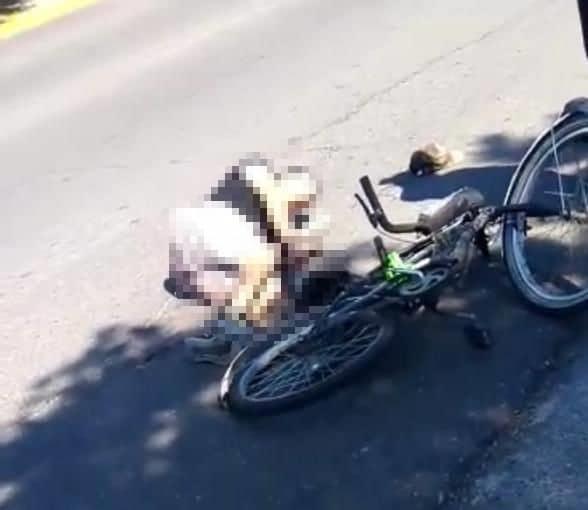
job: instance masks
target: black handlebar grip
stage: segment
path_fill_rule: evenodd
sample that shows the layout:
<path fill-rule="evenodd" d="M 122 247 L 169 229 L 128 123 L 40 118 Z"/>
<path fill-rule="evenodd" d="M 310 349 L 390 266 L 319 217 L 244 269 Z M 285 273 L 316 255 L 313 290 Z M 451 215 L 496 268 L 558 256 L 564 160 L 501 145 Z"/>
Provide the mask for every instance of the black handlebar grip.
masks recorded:
<path fill-rule="evenodd" d="M 360 178 L 359 182 L 372 208 L 376 214 L 381 214 L 383 210 L 381 205 L 370 180 L 367 175 Z"/>
<path fill-rule="evenodd" d="M 395 234 L 419 232 L 425 234 L 429 234 L 430 230 L 424 225 L 412 223 L 400 224 L 394 224 L 389 221 L 385 213 L 368 176 L 366 175 L 359 179 L 360 184 L 373 210 L 373 214 L 370 218 L 370 222 L 372 220 L 387 232 Z"/>

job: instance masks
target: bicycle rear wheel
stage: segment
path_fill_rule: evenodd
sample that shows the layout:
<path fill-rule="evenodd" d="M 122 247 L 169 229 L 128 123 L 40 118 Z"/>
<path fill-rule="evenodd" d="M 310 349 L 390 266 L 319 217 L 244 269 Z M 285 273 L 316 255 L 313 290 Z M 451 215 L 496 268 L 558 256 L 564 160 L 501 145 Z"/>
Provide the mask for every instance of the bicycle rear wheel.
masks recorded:
<path fill-rule="evenodd" d="M 319 332 L 305 331 L 273 346 L 243 364 L 227 377 L 225 403 L 229 410 L 239 414 L 256 415 L 278 412 L 315 399 L 342 385 L 374 362 L 388 345 L 393 334 L 393 324 L 374 312 L 363 311 L 330 320 Z"/>
<path fill-rule="evenodd" d="M 540 204 L 560 211 L 560 216 L 542 219 L 528 218 L 523 214 L 512 215 L 504 219 L 502 238 L 504 261 L 512 282 L 528 303 L 546 312 L 564 312 L 574 310 L 588 303 L 588 120 L 587 116 L 573 115 L 554 128 L 554 136 L 547 136 L 534 148 L 513 178 L 512 188 L 507 203 L 512 204 L 531 202 Z"/>

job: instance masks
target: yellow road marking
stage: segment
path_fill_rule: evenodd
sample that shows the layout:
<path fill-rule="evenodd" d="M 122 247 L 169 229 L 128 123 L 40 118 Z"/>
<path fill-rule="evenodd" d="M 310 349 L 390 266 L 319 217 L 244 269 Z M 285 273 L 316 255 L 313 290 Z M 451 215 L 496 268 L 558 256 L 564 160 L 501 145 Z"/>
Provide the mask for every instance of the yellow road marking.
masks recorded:
<path fill-rule="evenodd" d="M 0 16 L 0 39 L 7 39 L 21 33 L 35 28 L 62 17 L 72 12 L 90 6 L 100 0 L 38 0 L 40 4 L 23 12 L 17 13 L 7 16 L 3 20 Z"/>

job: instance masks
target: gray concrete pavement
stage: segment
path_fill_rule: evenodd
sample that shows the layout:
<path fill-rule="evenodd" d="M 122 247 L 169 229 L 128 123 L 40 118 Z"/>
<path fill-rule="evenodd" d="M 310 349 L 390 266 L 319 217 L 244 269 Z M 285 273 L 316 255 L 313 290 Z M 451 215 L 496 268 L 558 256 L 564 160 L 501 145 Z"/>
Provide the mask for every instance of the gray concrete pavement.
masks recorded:
<path fill-rule="evenodd" d="M 545 509 L 560 510 L 579 510 L 585 508 L 588 490 L 585 480 L 588 439 L 586 424 L 588 408 L 588 383 L 587 379 L 588 353 L 585 347 L 578 353 L 568 355 L 557 378 L 552 377 L 549 382 L 509 436 L 492 449 L 470 479 L 466 490 L 462 492 L 453 504 L 455 508 L 465 508 L 488 509 L 501 508 L 533 510 Z"/>
<path fill-rule="evenodd" d="M 284 160 L 309 162 L 327 184 L 327 202 L 337 219 L 330 242 L 354 246 L 358 259 L 372 252 L 358 244 L 371 232 L 351 198 L 359 175 L 369 171 L 375 178 L 395 177 L 384 193 L 396 217 L 407 218 L 462 183 L 479 184 L 496 200 L 501 197 L 514 161 L 564 101 L 588 89 L 588 76 L 575 6 L 562 0 L 497 1 L 472 7 L 471 1 L 333 1 L 288 0 L 211 3 L 106 0 L 96 6 L 0 45 L 0 130 L 2 239 L 0 285 L 0 413 L 4 426 L 0 458 L 0 492 L 10 508 L 159 508 L 163 506 L 243 508 L 243 500 L 258 508 L 356 508 L 360 505 L 423 508 L 444 498 L 448 483 L 524 402 L 525 392 L 557 344 L 575 339 L 575 328 L 530 315 L 515 297 L 498 268 L 489 270 L 454 304 L 486 310 L 500 340 L 497 350 L 481 356 L 466 349 L 457 329 L 422 319 L 401 335 L 398 350 L 367 381 L 310 410 L 252 425 L 237 422 L 206 404 L 219 373 L 184 365 L 175 351 L 138 371 L 131 361 L 136 352 L 194 326 L 193 311 L 174 306 L 158 317 L 164 298 L 160 285 L 166 271 L 167 209 L 196 200 L 242 152 L 261 150 Z M 433 139 L 468 152 L 463 168 L 427 181 L 413 181 L 400 175 L 414 146 Z M 156 316 L 161 329 L 143 329 Z"/>

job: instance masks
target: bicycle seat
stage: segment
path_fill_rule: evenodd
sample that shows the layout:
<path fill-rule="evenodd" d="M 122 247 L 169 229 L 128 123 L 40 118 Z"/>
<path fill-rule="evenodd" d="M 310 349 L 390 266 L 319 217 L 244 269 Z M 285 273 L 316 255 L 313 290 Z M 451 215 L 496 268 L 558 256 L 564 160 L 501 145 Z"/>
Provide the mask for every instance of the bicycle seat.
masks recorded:
<path fill-rule="evenodd" d="M 483 206 L 485 201 L 483 195 L 477 190 L 473 188 L 464 187 L 449 195 L 441 206 L 431 214 L 421 214 L 418 219 L 418 223 L 427 227 L 433 232 L 437 231 L 470 209 Z"/>

